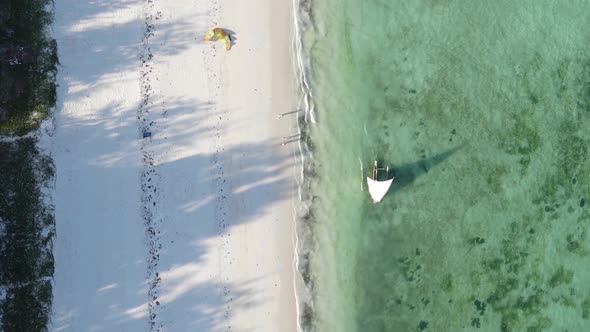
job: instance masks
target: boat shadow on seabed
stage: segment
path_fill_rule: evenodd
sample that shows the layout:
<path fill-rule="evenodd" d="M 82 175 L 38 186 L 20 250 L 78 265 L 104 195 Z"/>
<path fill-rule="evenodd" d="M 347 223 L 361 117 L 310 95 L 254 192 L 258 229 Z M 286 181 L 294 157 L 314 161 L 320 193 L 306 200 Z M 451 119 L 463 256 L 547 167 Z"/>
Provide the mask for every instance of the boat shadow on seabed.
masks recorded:
<path fill-rule="evenodd" d="M 412 184 L 417 178 L 426 174 L 432 169 L 449 158 L 450 157 L 464 146 L 464 144 L 458 146 L 445 151 L 428 158 L 413 162 L 406 163 L 401 165 L 397 165 L 393 164 L 391 168 L 395 177 L 395 180 L 391 189 L 388 195 L 393 195 L 407 186 Z"/>

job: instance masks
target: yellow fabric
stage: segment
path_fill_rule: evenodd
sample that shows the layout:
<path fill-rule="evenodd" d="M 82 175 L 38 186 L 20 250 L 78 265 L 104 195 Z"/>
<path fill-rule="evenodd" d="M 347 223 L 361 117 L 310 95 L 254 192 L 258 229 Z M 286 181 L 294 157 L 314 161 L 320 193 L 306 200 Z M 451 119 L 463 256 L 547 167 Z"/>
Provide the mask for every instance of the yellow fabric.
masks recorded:
<path fill-rule="evenodd" d="M 226 46 L 226 50 L 230 50 L 231 48 L 231 39 L 228 33 L 224 30 L 220 28 L 215 28 L 207 31 L 205 35 L 205 39 L 206 41 L 213 40 L 222 40 L 224 41 Z"/>

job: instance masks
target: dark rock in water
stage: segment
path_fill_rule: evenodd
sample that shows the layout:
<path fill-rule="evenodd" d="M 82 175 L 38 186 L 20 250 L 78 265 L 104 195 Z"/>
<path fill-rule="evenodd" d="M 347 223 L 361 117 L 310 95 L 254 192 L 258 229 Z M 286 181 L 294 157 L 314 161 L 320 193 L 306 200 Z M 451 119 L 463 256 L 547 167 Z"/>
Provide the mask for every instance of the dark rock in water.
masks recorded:
<path fill-rule="evenodd" d="M 577 182 L 577 180 L 574 176 L 572 179 L 572 184 L 574 184 L 574 186 Z"/>
<path fill-rule="evenodd" d="M 585 203 L 585 198 L 583 197 L 581 197 L 579 202 L 579 206 L 582 207 L 584 207 Z"/>
<path fill-rule="evenodd" d="M 414 89 L 410 89 L 409 92 L 409 93 L 413 94 L 416 94 L 417 91 Z"/>
<path fill-rule="evenodd" d="M 417 328 L 418 331 L 422 331 L 426 329 L 428 325 L 428 322 L 421 320 L 418 325 Z"/>
<path fill-rule="evenodd" d="M 476 299 L 474 302 L 476 309 L 479 313 L 481 315 L 483 315 L 485 311 L 486 307 L 486 303 Z"/>
<path fill-rule="evenodd" d="M 473 237 L 468 240 L 468 243 L 473 246 L 474 245 L 479 244 L 477 245 L 483 244 L 485 243 L 485 239 L 480 237 Z"/>
<path fill-rule="evenodd" d="M 415 252 L 417 256 L 420 256 L 421 253 L 419 247 L 418 249 L 417 247 Z"/>
<path fill-rule="evenodd" d="M 456 129 L 452 129 L 451 134 L 454 135 L 456 134 Z"/>

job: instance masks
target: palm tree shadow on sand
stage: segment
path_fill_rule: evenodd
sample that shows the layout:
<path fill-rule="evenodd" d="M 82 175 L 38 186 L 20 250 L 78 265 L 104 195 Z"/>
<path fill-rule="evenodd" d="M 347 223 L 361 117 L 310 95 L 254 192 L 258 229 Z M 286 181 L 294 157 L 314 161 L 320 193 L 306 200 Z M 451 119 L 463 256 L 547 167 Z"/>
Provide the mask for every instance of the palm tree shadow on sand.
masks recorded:
<path fill-rule="evenodd" d="M 388 195 L 393 195 L 399 191 L 415 182 L 416 179 L 428 173 L 429 171 L 445 161 L 465 145 L 463 144 L 428 158 L 413 162 L 406 163 L 398 166 L 393 164 L 392 167 L 395 178 L 393 185 Z"/>

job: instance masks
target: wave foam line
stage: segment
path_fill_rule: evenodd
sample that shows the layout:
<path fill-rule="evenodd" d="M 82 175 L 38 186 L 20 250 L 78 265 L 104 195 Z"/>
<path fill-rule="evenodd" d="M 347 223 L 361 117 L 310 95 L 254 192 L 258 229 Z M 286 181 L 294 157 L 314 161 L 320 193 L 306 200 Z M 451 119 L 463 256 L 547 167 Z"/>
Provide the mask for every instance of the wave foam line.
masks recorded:
<path fill-rule="evenodd" d="M 311 0 L 293 0 L 294 23 L 295 31 L 293 45 L 293 64 L 299 89 L 297 109 L 304 111 L 298 113 L 297 131 L 304 139 L 299 141 L 298 145 L 301 170 L 298 189 L 299 203 L 294 214 L 295 229 L 294 280 L 293 278 L 295 293 L 297 330 L 301 332 L 311 330 L 312 315 L 313 309 L 312 285 L 309 275 L 309 254 L 312 249 L 310 220 L 312 216 L 311 207 L 312 203 L 311 182 L 314 172 L 313 158 L 309 143 L 309 126 L 316 123 L 314 110 L 313 96 L 308 78 L 310 65 L 304 53 L 303 37 L 306 30 L 314 28 L 311 16 Z"/>

